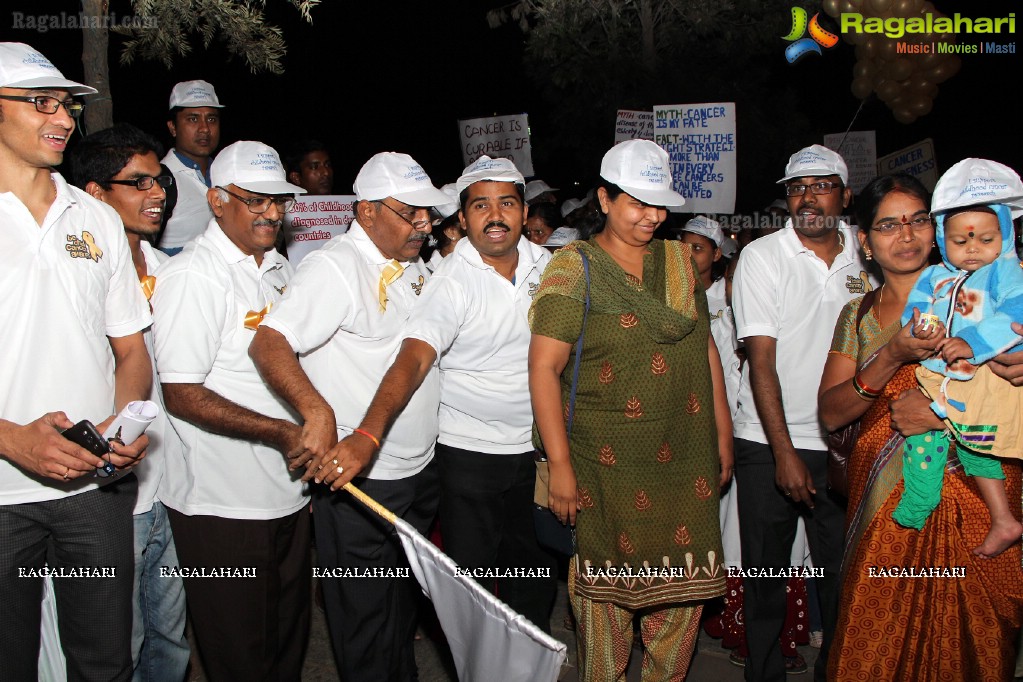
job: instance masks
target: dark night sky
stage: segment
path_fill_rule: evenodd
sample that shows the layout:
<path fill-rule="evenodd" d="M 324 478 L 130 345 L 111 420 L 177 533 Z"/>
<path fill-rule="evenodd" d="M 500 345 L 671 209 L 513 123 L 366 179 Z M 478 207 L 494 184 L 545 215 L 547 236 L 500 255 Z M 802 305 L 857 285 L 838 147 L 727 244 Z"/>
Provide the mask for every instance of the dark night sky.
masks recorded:
<path fill-rule="evenodd" d="M 132 122 L 170 142 L 163 122 L 170 89 L 176 81 L 202 78 L 213 82 L 226 108 L 221 145 L 240 139 L 261 139 L 279 149 L 295 137 L 316 137 L 329 144 L 336 162 L 336 191 L 347 192 L 360 165 L 373 153 L 384 150 L 407 151 L 423 164 L 437 185 L 454 180 L 462 168 L 456 119 L 530 111 L 534 143 L 543 136 L 544 106 L 522 69 L 523 35 L 513 26 L 491 31 L 486 24 L 486 8 L 502 4 L 500 0 L 404 3 L 327 0 L 313 11 L 314 26 L 300 22 L 295 11 L 281 0 L 268 1 L 271 19 L 283 28 L 289 47 L 284 76 L 252 75 L 241 61 L 232 57 L 216 42 L 207 53 L 197 43 L 192 57 L 177 61 L 171 72 L 156 62 L 119 66 L 117 37 L 112 37 L 111 75 L 115 120 Z M 876 129 L 879 156 L 929 137 L 933 137 L 941 170 L 967 155 L 993 158 L 1023 170 L 1023 157 L 1016 92 L 1023 84 L 1023 57 L 1016 55 L 966 55 L 961 72 L 942 85 L 932 113 L 907 126 L 896 123 L 887 107 L 875 99 L 868 100 L 853 129 Z M 860 103 L 849 91 L 854 49 L 846 43 L 790 67 L 781 55 L 786 43 L 778 38 L 777 69 L 799 87 L 791 106 L 819 124 L 822 132 L 844 132 Z M 78 12 L 76 0 L 12 0 L 0 14 L 0 39 L 27 42 L 51 58 L 68 77 L 81 78 L 81 33 L 70 30 L 40 32 L 12 29 L 12 12 L 41 13 Z M 779 172 L 751 182 L 741 169 L 737 211 L 757 211 L 773 196 L 771 187 L 792 150 L 819 140 L 816 131 L 808 131 L 805 139 L 778 140 L 769 165 Z M 589 182 L 599 169 L 548 153 L 542 166 L 533 155 L 537 173 L 556 186 L 569 187 L 572 181 Z M 1007 0 L 966 3 L 938 0 L 938 8 L 971 16 L 1004 16 L 1018 4 Z M 739 165 L 743 166 L 743 119 L 757 116 L 756 103 L 747 102 L 727 83 L 721 83 L 719 101 L 737 101 Z M 122 16 L 132 13 L 127 0 L 111 0 L 111 10 Z M 613 129 L 592 144 L 602 152 L 612 143 Z M 682 91 L 674 101 L 648 104 L 691 102 Z M 789 4 L 777 2 L 780 12 L 787 14 Z M 1023 31 L 1023 15 L 1019 15 L 1017 35 Z"/>

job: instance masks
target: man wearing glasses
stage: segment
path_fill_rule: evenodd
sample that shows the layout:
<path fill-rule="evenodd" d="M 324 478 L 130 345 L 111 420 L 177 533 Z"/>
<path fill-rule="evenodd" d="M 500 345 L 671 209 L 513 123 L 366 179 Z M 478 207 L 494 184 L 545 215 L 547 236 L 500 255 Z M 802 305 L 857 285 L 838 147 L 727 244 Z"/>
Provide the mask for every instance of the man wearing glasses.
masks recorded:
<path fill-rule="evenodd" d="M 873 287 L 859 256 L 858 242 L 840 215 L 851 199 L 847 166 L 836 152 L 815 144 L 791 156 L 782 180 L 790 216 L 784 229 L 751 242 L 741 254 L 733 282 L 733 308 L 738 338 L 744 339 L 749 360 L 743 368 L 734 423 L 737 494 L 743 568 L 786 569 L 799 515 L 807 513 L 806 530 L 815 568 L 823 568 L 824 577 L 817 580 L 823 617 L 824 643 L 815 667 L 815 679 L 823 681 L 828 650 L 837 614 L 839 571 L 843 546 L 844 508 L 828 491 L 826 483 L 827 446 L 817 412 L 817 390 L 839 313 L 848 301 Z M 787 669 L 778 645 L 786 610 L 786 578 L 745 578 L 744 605 L 749 656 L 746 660 L 746 680 L 784 680 Z"/>
<path fill-rule="evenodd" d="M 250 353 L 269 384 L 302 415 L 304 422 L 300 447 L 292 453 L 292 468 L 303 472 L 306 479 L 323 480 L 324 471 L 316 468 L 341 436 L 355 435 L 371 443 L 376 456 L 358 472 L 354 484 L 425 535 L 434 517 L 440 494 L 439 474 L 433 457 L 438 428 L 439 379 L 436 367 L 429 370 L 422 386 L 386 437 L 357 428 L 387 368 L 397 354 L 410 314 L 418 302 L 429 273 L 417 256 L 431 228 L 429 208 L 450 203 L 450 197 L 434 187 L 422 167 L 406 154 L 386 152 L 373 156 L 361 169 L 355 181 L 356 218 L 347 232 L 304 258 L 283 302 L 271 312 L 258 331 Z M 336 664 L 342 680 L 416 680 L 413 642 L 418 586 L 408 572 L 408 562 L 391 525 L 368 510 L 346 492 L 321 487 L 314 496 L 317 554 Z M 331 470 L 341 474 L 343 465 L 327 459 Z"/>
<path fill-rule="evenodd" d="M 309 624 L 310 538 L 307 494 L 299 475 L 290 471 L 284 455 L 296 449 L 302 433 L 293 413 L 263 382 L 247 354 L 260 319 L 282 298 L 292 273 L 289 263 L 272 248 L 286 213 L 294 204 L 294 195 L 305 191 L 287 182 L 278 154 L 262 142 L 240 141 L 222 150 L 209 171 L 214 185 L 207 195 L 214 216 L 203 233 L 159 269 L 153 302 L 155 354 L 166 407 L 183 446 L 179 452 L 167 452 L 163 502 L 167 506 L 180 563 L 169 570 L 183 578 L 195 636 L 207 676 L 212 680 L 299 679 Z"/>
<path fill-rule="evenodd" d="M 210 171 L 212 156 L 220 141 L 221 104 L 213 86 L 205 80 L 184 81 L 175 85 L 170 96 L 167 126 L 175 144 L 162 161 L 175 177 L 178 197 L 159 241 L 159 248 L 169 255 L 175 255 L 188 243 L 204 231 L 212 215 L 205 195 L 211 186 Z"/>
<path fill-rule="evenodd" d="M 189 660 L 189 645 L 185 637 L 185 597 L 180 577 L 160 576 L 160 566 L 177 566 L 178 561 L 166 510 L 159 497 L 164 471 L 164 459 L 169 450 L 181 447 L 163 409 L 147 430 L 150 440 L 148 456 L 134 471 L 140 485 L 134 511 L 135 547 L 135 575 L 133 605 L 132 656 L 136 674 L 143 679 L 183 680 Z M 124 225 L 133 264 L 143 293 L 149 299 L 155 289 L 155 270 L 167 258 L 149 242 L 160 231 L 167 195 L 166 188 L 172 185 L 174 177 L 162 174 L 159 160 L 163 147 L 149 135 L 129 124 L 118 124 L 111 128 L 89 135 L 76 148 L 71 160 L 75 184 L 100 201 L 114 208 Z M 151 329 L 144 333 L 147 350 L 153 354 Z M 153 390 L 152 400 L 162 404 L 161 391 Z"/>
<path fill-rule="evenodd" d="M 105 457 L 121 471 L 100 479 L 94 473 L 105 461 L 60 434 L 79 420 L 91 420 L 102 433 L 127 402 L 146 399 L 151 391 L 151 367 L 142 332 L 152 321 L 133 270 L 127 240 L 114 212 L 66 182 L 52 167 L 59 165 L 83 105 L 72 98 L 97 91 L 66 79 L 42 54 L 22 43 L 0 43 L 0 250 L 4 259 L 0 282 L 8 294 L 0 337 L 7 359 L 0 367 L 0 622 L 0 668 L 5 679 L 37 679 L 42 575 L 52 576 L 68 671 L 74 679 L 129 679 L 132 670 L 131 649 L 133 552 L 132 510 L 136 500 L 137 478 L 124 472 L 140 460 L 149 441 L 145 435 L 127 446 L 115 444 Z"/>

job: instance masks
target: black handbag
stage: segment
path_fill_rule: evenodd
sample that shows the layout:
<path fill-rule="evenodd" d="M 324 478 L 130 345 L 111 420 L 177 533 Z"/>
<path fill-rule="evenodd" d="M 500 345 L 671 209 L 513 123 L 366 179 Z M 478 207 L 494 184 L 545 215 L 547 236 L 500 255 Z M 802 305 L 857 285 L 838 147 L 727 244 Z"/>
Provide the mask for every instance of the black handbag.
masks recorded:
<path fill-rule="evenodd" d="M 540 545 L 557 552 L 570 556 L 575 554 L 576 550 L 575 528 L 561 523 L 548 506 L 549 494 L 549 467 L 546 455 L 542 448 L 537 448 L 534 455 L 536 464 L 536 480 L 534 490 L 534 522 L 537 540 Z M 590 306 L 590 282 L 587 256 L 580 250 L 586 286 L 582 327 L 576 346 L 572 383 L 570 391 L 566 428 L 569 439 L 571 435 L 584 335 L 587 317 Z"/>

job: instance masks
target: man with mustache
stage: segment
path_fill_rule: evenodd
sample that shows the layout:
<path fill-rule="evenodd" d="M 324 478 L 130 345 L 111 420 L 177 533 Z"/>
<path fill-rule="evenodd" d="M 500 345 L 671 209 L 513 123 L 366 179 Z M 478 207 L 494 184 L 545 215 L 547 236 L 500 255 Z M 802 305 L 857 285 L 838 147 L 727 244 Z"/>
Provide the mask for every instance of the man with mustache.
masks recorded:
<path fill-rule="evenodd" d="M 184 246 L 203 232 L 212 216 L 205 197 L 211 185 L 210 170 L 212 156 L 220 141 L 221 104 L 212 85 L 206 81 L 196 80 L 175 84 L 170 97 L 167 126 L 175 146 L 168 152 L 162 161 L 175 177 L 178 197 L 159 241 L 159 248 L 170 256 L 180 252 Z"/>
<path fill-rule="evenodd" d="M 814 565 L 825 572 L 817 581 L 823 617 L 824 641 L 815 668 L 815 680 L 824 681 L 828 649 L 837 617 L 838 583 L 843 543 L 844 509 L 826 488 L 827 446 L 817 412 L 817 391 L 839 313 L 847 302 L 871 288 L 852 230 L 840 217 L 851 199 L 846 162 L 835 152 L 816 144 L 792 154 L 782 179 L 790 217 L 784 229 L 751 242 L 741 254 L 733 281 L 733 309 L 738 337 L 745 340 L 748 361 L 742 371 L 734 421 L 737 494 L 743 568 L 761 570 L 787 568 L 799 514 L 806 514 L 806 530 Z M 787 668 L 778 645 L 786 610 L 786 578 L 744 578 L 744 609 L 749 656 L 746 660 L 745 680 L 784 680 Z"/>
<path fill-rule="evenodd" d="M 178 565 L 177 554 L 166 511 L 160 497 L 167 453 L 180 447 L 180 443 L 163 409 L 147 430 L 150 441 L 149 455 L 134 471 L 140 485 L 134 511 L 135 547 L 135 575 L 133 605 L 132 655 L 137 679 L 183 680 L 189 660 L 190 647 L 185 637 L 185 597 L 180 577 L 160 576 L 160 567 Z M 124 225 L 132 262 L 143 292 L 148 300 L 154 292 L 156 268 L 168 258 L 151 245 L 150 240 L 161 228 L 168 187 L 172 186 L 173 176 L 163 175 L 159 159 L 164 149 L 155 139 L 132 125 L 119 124 L 88 136 L 78 144 L 72 157 L 72 168 L 76 185 L 98 200 L 114 208 Z M 152 331 L 148 328 L 144 334 L 147 350 L 153 355 Z M 154 378 L 154 390 L 150 399 L 162 405 L 162 395 Z"/>
<path fill-rule="evenodd" d="M 303 259 L 285 297 L 260 326 L 250 352 L 260 372 L 277 393 L 300 413 L 304 421 L 300 445 L 289 453 L 292 470 L 303 469 L 306 479 L 322 480 L 321 462 L 339 474 L 345 466 L 328 454 L 340 435 L 366 439 L 377 456 L 358 470 L 355 485 L 425 534 L 435 515 L 440 492 L 434 448 L 437 431 L 438 373 L 428 370 L 422 391 L 400 417 L 392 437 L 383 442 L 369 431 L 356 430 L 377 385 L 397 353 L 410 315 L 418 307 L 429 273 L 417 256 L 431 228 L 430 208 L 451 202 L 448 196 L 434 187 L 422 167 L 406 153 L 382 152 L 370 158 L 354 181 L 356 219 L 347 231 Z M 413 645 L 419 590 L 393 527 L 346 493 L 319 487 L 314 497 L 317 556 L 336 664 L 342 680 L 402 681 L 417 679 Z"/>
<path fill-rule="evenodd" d="M 442 488 L 440 519 L 444 551 L 465 569 L 483 569 L 478 581 L 546 632 L 556 587 L 553 557 L 537 544 L 532 509 L 535 470 L 527 360 L 530 337 L 527 312 L 550 253 L 521 237 L 527 209 L 523 196 L 524 178 L 510 160 L 483 156 L 464 170 L 456 185 L 460 195 L 460 219 L 467 236 L 437 268 L 409 322 L 400 352 L 381 382 L 356 435 L 347 437 L 320 461 L 317 478 L 337 489 L 371 463 L 378 439 L 386 443 L 398 435 L 405 404 L 422 398 L 421 384 L 438 365 L 441 377 L 440 428 L 437 449 Z M 528 578 L 515 574 L 517 569 L 525 569 Z"/>
<path fill-rule="evenodd" d="M 285 455 L 295 449 L 302 435 L 292 410 L 263 381 L 247 354 L 259 320 L 280 300 L 292 275 L 291 265 L 272 248 L 286 214 L 302 189 L 287 182 L 278 154 L 262 142 L 239 141 L 225 148 L 210 167 L 213 186 L 206 195 L 213 214 L 205 232 L 159 268 L 153 301 L 155 353 L 165 404 L 184 447 L 166 455 L 165 490 L 161 493 L 173 530 L 180 565 L 168 567 L 169 575 L 183 577 L 191 620 L 206 675 L 211 680 L 299 680 L 309 627 L 310 525 L 306 485 L 289 469 Z"/>

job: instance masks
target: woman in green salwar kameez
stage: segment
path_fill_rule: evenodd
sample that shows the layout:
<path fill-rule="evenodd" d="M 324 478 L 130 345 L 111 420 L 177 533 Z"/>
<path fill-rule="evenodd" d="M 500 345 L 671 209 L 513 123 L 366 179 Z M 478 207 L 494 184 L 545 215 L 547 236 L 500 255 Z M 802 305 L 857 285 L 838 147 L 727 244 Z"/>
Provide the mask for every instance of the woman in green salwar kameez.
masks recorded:
<path fill-rule="evenodd" d="M 703 600 L 723 594 L 725 577 L 718 521 L 718 487 L 731 476 L 731 427 L 720 360 L 710 335 L 706 297 L 694 269 L 688 244 L 653 239 L 653 233 L 666 217 L 665 206 L 682 204 L 681 196 L 672 191 L 667 155 L 652 142 L 635 141 L 616 146 L 605 156 L 597 195 L 607 222 L 588 242 L 575 242 L 556 253 L 545 272 L 531 310 L 530 387 L 538 433 L 550 462 L 550 508 L 562 522 L 576 524 L 578 550 L 570 565 L 570 596 L 577 622 L 581 680 L 622 679 L 631 647 L 633 618 L 638 615 L 644 643 L 643 680 L 682 680 L 691 658 Z M 567 410 L 576 341 L 582 330 L 586 285 L 581 254 L 588 258 L 590 307 L 587 315 L 570 444 L 564 418 Z"/>

